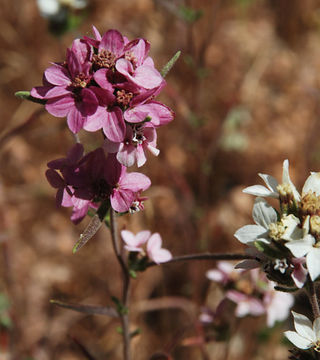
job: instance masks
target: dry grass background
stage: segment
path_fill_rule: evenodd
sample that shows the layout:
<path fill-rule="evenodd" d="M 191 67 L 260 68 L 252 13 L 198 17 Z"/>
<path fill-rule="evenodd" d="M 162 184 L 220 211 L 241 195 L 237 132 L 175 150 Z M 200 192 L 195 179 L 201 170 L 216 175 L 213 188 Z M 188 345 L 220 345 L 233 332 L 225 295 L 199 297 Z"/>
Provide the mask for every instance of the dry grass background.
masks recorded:
<path fill-rule="evenodd" d="M 52 298 L 73 302 L 97 304 L 111 304 L 110 296 L 121 294 L 120 270 L 112 252 L 108 230 L 103 228 L 77 255 L 72 255 L 72 247 L 85 226 L 85 222 L 76 227 L 69 222 L 69 209 L 55 209 L 54 191 L 47 183 L 44 174 L 47 162 L 63 155 L 74 141 L 63 119 L 58 119 L 40 110 L 41 106 L 14 98 L 14 93 L 19 90 L 27 90 L 41 83 L 42 73 L 51 61 L 61 61 L 73 38 L 90 34 L 92 23 L 102 32 L 114 27 L 130 38 L 143 37 L 151 42 L 151 53 L 159 69 L 179 49 L 183 55 L 167 78 L 168 84 L 160 99 L 175 110 L 175 121 L 159 131 L 160 157 L 150 158 L 142 170 L 153 180 L 145 212 L 121 218 L 120 226 L 136 232 L 147 228 L 161 233 L 165 245 L 174 255 L 205 251 L 235 251 L 243 250 L 232 235 L 237 228 L 251 222 L 250 215 L 253 199 L 241 192 L 244 186 L 257 183 L 257 172 L 270 173 L 280 178 L 282 162 L 287 157 L 290 161 L 292 178 L 301 186 L 309 171 L 320 169 L 319 115 L 320 55 L 320 3 L 316 0 L 168 0 L 92 1 L 86 17 L 78 29 L 58 38 L 48 33 L 46 20 L 40 17 L 34 0 L 0 0 L 0 180 L 0 296 L 9 300 L 10 308 L 2 316 L 9 315 L 13 324 L 10 328 L 0 327 L 0 360 L 71 360 L 87 358 L 77 343 L 82 344 L 96 360 L 121 358 L 121 337 L 116 331 L 118 322 L 107 317 L 89 316 L 55 307 L 48 302 Z M 234 322 L 231 339 L 228 343 L 204 342 L 203 330 L 197 320 L 200 309 L 215 292 L 215 288 L 205 277 L 205 271 L 215 264 L 199 262 L 167 265 L 150 269 L 138 277 L 132 288 L 132 328 L 140 327 L 142 331 L 132 342 L 134 360 L 148 359 L 157 351 L 169 352 L 173 359 L 287 359 L 287 348 L 280 344 L 283 328 L 278 326 L 264 342 L 258 336 L 260 328 L 264 326 L 264 319 L 250 318 Z M 178 11 L 181 5 L 203 12 L 199 20 L 189 24 Z M 99 144 L 98 135 L 80 133 L 80 138 L 92 148 Z"/>

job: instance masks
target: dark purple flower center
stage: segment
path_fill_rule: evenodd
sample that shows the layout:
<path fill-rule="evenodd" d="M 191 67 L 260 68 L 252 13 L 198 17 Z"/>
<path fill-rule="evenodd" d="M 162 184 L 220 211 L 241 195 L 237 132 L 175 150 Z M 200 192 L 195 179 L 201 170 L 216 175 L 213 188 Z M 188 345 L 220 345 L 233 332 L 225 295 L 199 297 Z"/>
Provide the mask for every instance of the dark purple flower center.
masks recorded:
<path fill-rule="evenodd" d="M 113 67 L 115 65 L 116 57 L 113 53 L 107 50 L 101 50 L 98 54 L 94 54 L 92 58 L 93 64 L 95 69 L 106 68 L 108 69 Z"/>
<path fill-rule="evenodd" d="M 97 199 L 101 200 L 106 199 L 110 196 L 111 190 L 111 189 L 108 183 L 107 183 L 105 179 L 99 179 L 98 181 L 93 184 L 93 188 L 94 194 L 95 194 Z"/>

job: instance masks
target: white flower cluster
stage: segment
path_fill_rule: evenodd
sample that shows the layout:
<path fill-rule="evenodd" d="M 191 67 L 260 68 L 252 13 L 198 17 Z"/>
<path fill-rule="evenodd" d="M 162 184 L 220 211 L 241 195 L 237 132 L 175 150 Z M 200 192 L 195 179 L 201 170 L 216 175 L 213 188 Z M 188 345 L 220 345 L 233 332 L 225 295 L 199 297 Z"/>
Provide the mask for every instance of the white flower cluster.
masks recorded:
<path fill-rule="evenodd" d="M 257 196 L 252 213 L 255 225 L 247 225 L 241 228 L 235 233 L 235 237 L 241 242 L 252 248 L 256 247 L 257 260 L 264 265 L 270 278 L 278 283 L 290 286 L 290 280 L 298 288 L 303 288 L 308 272 L 312 281 L 316 280 L 320 274 L 320 173 L 312 173 L 307 179 L 300 194 L 292 182 L 289 175 L 289 163 L 286 159 L 283 164 L 283 170 L 282 183 L 278 183 L 276 179 L 269 175 L 259 174 L 267 186 L 257 185 L 251 186 L 243 190 L 246 193 Z M 279 198 L 280 204 L 279 212 L 270 206 L 264 198 Z M 246 261 L 238 265 L 238 267 L 253 268 L 252 261 Z"/>

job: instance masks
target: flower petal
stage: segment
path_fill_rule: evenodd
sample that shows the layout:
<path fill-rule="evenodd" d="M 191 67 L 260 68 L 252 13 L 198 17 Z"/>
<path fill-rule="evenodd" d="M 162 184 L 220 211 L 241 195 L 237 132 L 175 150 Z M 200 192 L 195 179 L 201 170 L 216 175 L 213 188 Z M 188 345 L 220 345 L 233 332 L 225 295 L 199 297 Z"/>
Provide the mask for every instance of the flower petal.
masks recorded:
<path fill-rule="evenodd" d="M 234 235 L 241 243 L 246 244 L 252 243 L 257 240 L 257 238 L 266 233 L 266 229 L 261 226 L 257 225 L 247 225 L 243 227 L 239 229 L 238 229 Z"/>
<path fill-rule="evenodd" d="M 287 331 L 283 333 L 291 343 L 297 347 L 301 349 L 309 349 L 312 345 L 312 343 L 307 339 L 303 337 L 297 333 L 293 331 Z"/>
<path fill-rule="evenodd" d="M 316 279 L 320 274 L 320 248 L 318 248 L 312 247 L 311 251 L 309 251 L 306 257 L 306 264 L 312 281 L 316 280 Z"/>
<path fill-rule="evenodd" d="M 314 332 L 313 331 L 313 327 L 311 321 L 305 316 L 295 312 L 293 311 L 291 312 L 294 318 L 294 325 L 296 330 L 298 334 L 311 342 L 312 342 L 316 341 L 316 337 Z"/>
<path fill-rule="evenodd" d="M 291 252 L 295 257 L 299 258 L 304 256 L 314 247 L 312 246 L 315 242 L 315 238 L 311 235 L 306 235 L 303 239 L 299 240 L 293 240 L 286 243 L 285 245 Z"/>
<path fill-rule="evenodd" d="M 302 192 L 303 195 L 309 193 L 309 192 L 314 193 L 318 196 L 320 195 L 320 172 L 314 172 L 316 173 L 311 173 L 311 174 L 307 179 L 303 187 Z"/>
<path fill-rule="evenodd" d="M 103 122 L 103 130 L 107 138 L 113 142 L 122 142 L 124 139 L 126 131 L 126 128 L 121 109 L 117 107 L 113 107 L 112 111 L 106 111 L 106 116 L 104 121 Z"/>
<path fill-rule="evenodd" d="M 68 70 L 60 65 L 55 64 L 50 67 L 46 69 L 44 73 L 45 77 L 50 84 L 57 85 L 67 86 L 71 84 L 70 74 L 69 76 Z"/>
<path fill-rule="evenodd" d="M 252 214 L 253 218 L 257 225 L 263 226 L 266 230 L 267 228 L 268 230 L 269 224 L 277 222 L 277 214 L 275 210 L 262 198 L 258 197 L 255 201 Z"/>
<path fill-rule="evenodd" d="M 269 189 L 261 185 L 254 185 L 248 187 L 241 191 L 243 191 L 243 192 L 251 195 L 265 197 L 278 198 L 279 196 L 279 194 L 269 190 Z"/>

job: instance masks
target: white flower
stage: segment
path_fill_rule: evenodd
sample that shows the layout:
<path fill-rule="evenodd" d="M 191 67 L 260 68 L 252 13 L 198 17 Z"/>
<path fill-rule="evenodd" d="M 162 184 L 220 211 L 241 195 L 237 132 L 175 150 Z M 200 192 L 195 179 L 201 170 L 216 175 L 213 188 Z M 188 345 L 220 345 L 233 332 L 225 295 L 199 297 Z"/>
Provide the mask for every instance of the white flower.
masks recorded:
<path fill-rule="evenodd" d="M 283 334 L 297 347 L 301 349 L 306 349 L 313 348 L 317 351 L 319 351 L 320 339 L 320 317 L 316 318 L 312 325 L 310 320 L 305 316 L 292 311 L 292 314 L 294 318 L 294 325 L 297 332 L 291 331 L 287 331 Z"/>
<path fill-rule="evenodd" d="M 267 187 L 260 185 L 256 185 L 245 188 L 242 192 L 249 194 L 264 197 L 279 198 L 278 181 L 273 177 L 269 175 L 259 173 L 258 175 L 263 179 Z M 288 186 L 294 197 L 297 202 L 300 201 L 300 196 L 294 185 L 291 180 L 289 174 L 289 160 L 284 160 L 283 164 L 282 185 Z"/>
<path fill-rule="evenodd" d="M 37 0 L 37 4 L 42 16 L 46 17 L 50 17 L 54 16 L 58 13 L 60 9 L 60 5 L 58 0 Z"/>
<path fill-rule="evenodd" d="M 303 238 L 303 231 L 297 226 L 300 224 L 300 220 L 292 214 L 283 216 L 280 222 L 277 221 L 277 213 L 263 198 L 257 197 L 253 209 L 252 215 L 256 225 L 247 225 L 237 230 L 234 236 L 241 242 L 249 245 L 258 240 L 268 243 L 270 242 L 271 238 L 275 240 L 295 240 Z"/>
<path fill-rule="evenodd" d="M 277 214 L 275 210 L 262 198 L 258 197 L 255 201 L 253 208 L 252 215 L 256 225 L 247 225 L 243 227 L 236 231 L 234 235 L 241 243 L 248 244 L 252 243 L 258 239 L 268 243 L 271 240 L 268 238 L 269 224 L 277 222 Z"/>

